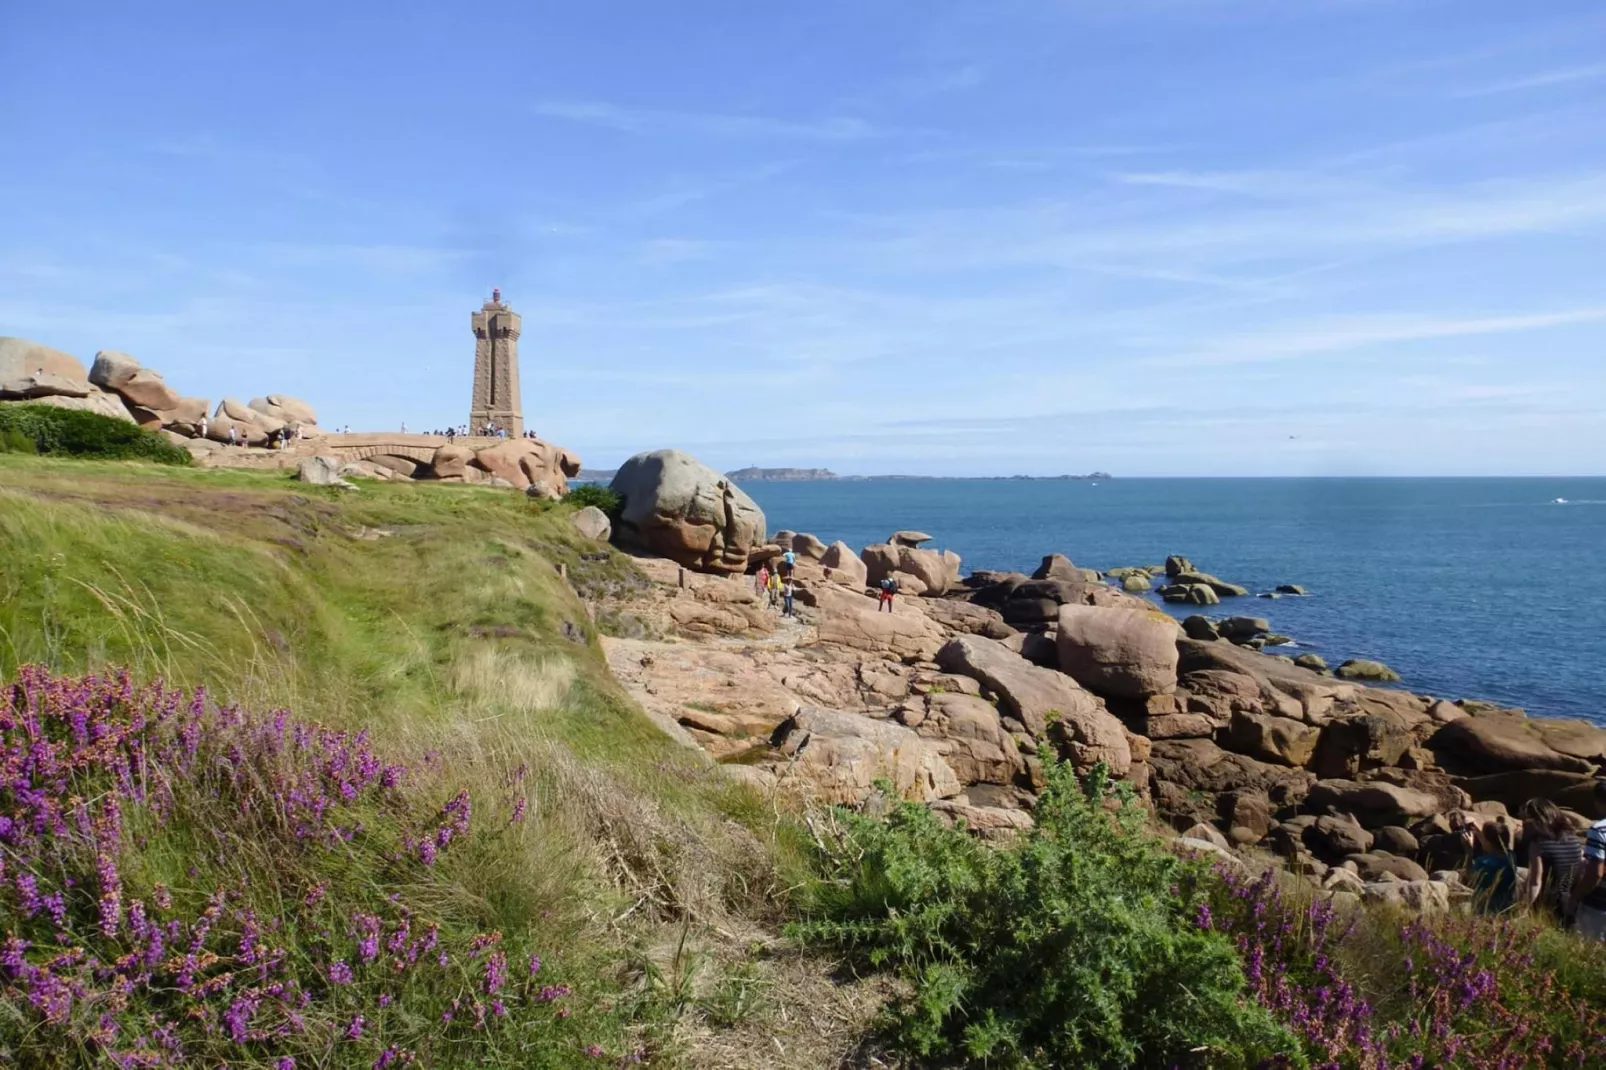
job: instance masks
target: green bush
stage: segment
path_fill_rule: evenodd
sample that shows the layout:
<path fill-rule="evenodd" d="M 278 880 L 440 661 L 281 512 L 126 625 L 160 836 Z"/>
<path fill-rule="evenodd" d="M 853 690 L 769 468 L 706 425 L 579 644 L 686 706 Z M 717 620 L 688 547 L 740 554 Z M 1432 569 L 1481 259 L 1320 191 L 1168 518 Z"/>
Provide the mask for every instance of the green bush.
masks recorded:
<path fill-rule="evenodd" d="M 841 832 L 822 851 L 826 875 L 806 896 L 806 919 L 788 930 L 803 943 L 841 948 L 869 968 L 891 971 L 911 993 L 892 1005 L 885 1023 L 891 1043 L 924 1061 L 997 1067 L 1131 1066 L 1247 1066 L 1277 1052 L 1302 1065 L 1299 1042 L 1249 996 L 1235 947 L 1226 936 L 1198 925 L 1200 866 L 1177 858 L 1143 830 L 1143 816 L 1124 788 L 1117 805 L 1107 806 L 1106 771 L 1097 767 L 1083 784 L 1071 769 L 1044 755 L 1048 781 L 1034 812 L 1037 827 L 1001 848 L 979 842 L 962 828 L 947 828 L 923 805 L 899 803 L 885 820 L 835 810 Z"/>
<path fill-rule="evenodd" d="M 31 404 L 0 404 L 0 433 L 9 452 L 29 452 L 109 459 L 137 459 L 172 465 L 188 465 L 193 462 L 188 452 L 155 433 L 141 429 L 131 423 L 97 413 Z M 31 444 L 32 449 L 19 445 L 23 440 Z"/>
<path fill-rule="evenodd" d="M 623 503 L 620 495 L 600 484 L 588 483 L 575 486 L 564 497 L 564 502 L 577 508 L 596 506 L 612 519 L 616 519 Z"/>

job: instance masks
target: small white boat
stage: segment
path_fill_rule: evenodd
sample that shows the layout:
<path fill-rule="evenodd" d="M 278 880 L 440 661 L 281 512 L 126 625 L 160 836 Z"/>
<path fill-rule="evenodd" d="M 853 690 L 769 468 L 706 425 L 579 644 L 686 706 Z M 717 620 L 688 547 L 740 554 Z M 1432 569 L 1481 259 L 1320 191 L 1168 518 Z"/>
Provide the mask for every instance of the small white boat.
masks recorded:
<path fill-rule="evenodd" d="M 1557 497 L 1559 498 L 1554 499 L 1554 504 L 1569 504 L 1568 499 Z"/>

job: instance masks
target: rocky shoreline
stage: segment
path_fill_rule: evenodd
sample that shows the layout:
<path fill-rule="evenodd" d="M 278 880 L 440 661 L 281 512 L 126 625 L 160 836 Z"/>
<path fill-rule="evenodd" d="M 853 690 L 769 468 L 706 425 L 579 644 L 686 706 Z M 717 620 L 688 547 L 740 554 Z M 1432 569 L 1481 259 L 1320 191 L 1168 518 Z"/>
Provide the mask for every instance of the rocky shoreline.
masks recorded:
<path fill-rule="evenodd" d="M 1007 836 L 1030 825 L 1029 809 L 1042 785 L 1041 747 L 1085 771 L 1101 761 L 1179 835 L 1179 844 L 1248 867 L 1278 865 L 1334 895 L 1441 911 L 1471 894 L 1452 872 L 1462 859 L 1452 819 L 1476 823 L 1512 814 L 1530 797 L 1551 798 L 1581 826 L 1600 816 L 1592 787 L 1606 760 L 1606 730 L 1582 721 L 1528 718 L 1521 710 L 1370 685 L 1391 678 L 1385 666 L 1352 662 L 1333 670 L 1278 654 L 1263 621 L 1249 616 L 1171 618 L 1141 594 L 1164 575 L 1160 596 L 1208 606 L 1250 594 L 1176 556 L 1162 565 L 1094 572 L 1050 553 L 1034 573 L 963 572 L 958 555 L 925 549 L 926 533 L 901 531 L 860 550 L 807 533 L 766 532 L 763 512 L 727 480 L 684 456 L 645 455 L 674 478 L 615 480 L 627 503 L 613 537 L 642 556 L 650 587 L 600 598 L 594 604 L 612 670 L 665 729 L 761 790 L 817 802 L 862 804 L 876 794 L 876 780 L 985 836 Z M 756 592 L 751 573 L 789 550 L 796 556 L 798 618 L 783 618 Z M 875 586 L 891 573 L 901 588 L 890 613 L 878 609 Z M 1291 584 L 1266 594 L 1301 595 Z"/>

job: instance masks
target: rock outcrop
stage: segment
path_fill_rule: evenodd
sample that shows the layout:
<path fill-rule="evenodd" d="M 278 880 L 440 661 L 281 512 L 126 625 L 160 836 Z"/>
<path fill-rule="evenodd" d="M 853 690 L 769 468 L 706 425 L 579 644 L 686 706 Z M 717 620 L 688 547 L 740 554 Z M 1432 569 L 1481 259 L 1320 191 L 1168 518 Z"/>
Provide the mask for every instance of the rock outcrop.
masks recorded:
<path fill-rule="evenodd" d="M 1086 688 L 1098 694 L 1133 698 L 1170 693 L 1177 686 L 1177 627 L 1171 620 L 1142 610 L 1066 605 L 1060 607 L 1056 640 L 1060 669 Z"/>
<path fill-rule="evenodd" d="M 819 559 L 822 566 L 830 570 L 832 577 L 849 586 L 862 588 L 868 585 L 868 569 L 863 560 L 843 541 L 837 540 L 827 547 Z"/>
<path fill-rule="evenodd" d="M 515 488 L 528 491 L 532 487 L 536 488 L 536 496 L 552 500 L 560 500 L 568 491 L 568 477 L 578 475 L 581 466 L 579 458 L 568 450 L 539 439 L 517 438 L 507 440 L 475 452 L 471 463 L 495 478 L 502 479 Z"/>
<path fill-rule="evenodd" d="M 996 641 L 967 634 L 950 639 L 937 653 L 936 662 L 947 672 L 972 677 L 998 699 L 1001 711 L 1016 719 L 1034 738 L 1048 739 L 1051 724 L 1062 739 L 1064 755 L 1082 771 L 1103 760 L 1117 778 L 1127 775 L 1133 761 L 1125 727 L 1091 694 L 1063 673 L 1039 667 Z"/>
<path fill-rule="evenodd" d="M 611 522 L 606 513 L 596 506 L 585 506 L 571 517 L 571 522 L 577 531 L 583 536 L 594 541 L 604 543 L 608 541 L 611 535 Z"/>
<path fill-rule="evenodd" d="M 740 574 L 745 571 L 750 550 L 765 543 L 765 516 L 754 501 L 722 475 L 678 450 L 662 450 L 634 455 L 620 468 L 609 486 L 624 500 L 615 536 L 628 543 L 659 553 L 691 568 L 713 572 Z"/>
<path fill-rule="evenodd" d="M 801 708 L 776 729 L 771 742 L 790 763 L 778 772 L 782 784 L 794 779 L 804 785 L 810 797 L 826 803 L 857 804 L 871 796 L 877 779 L 887 779 L 899 797 L 926 802 L 958 796 L 962 785 L 934 746 L 911 729 L 891 721 L 874 719 L 859 714 L 813 707 Z"/>

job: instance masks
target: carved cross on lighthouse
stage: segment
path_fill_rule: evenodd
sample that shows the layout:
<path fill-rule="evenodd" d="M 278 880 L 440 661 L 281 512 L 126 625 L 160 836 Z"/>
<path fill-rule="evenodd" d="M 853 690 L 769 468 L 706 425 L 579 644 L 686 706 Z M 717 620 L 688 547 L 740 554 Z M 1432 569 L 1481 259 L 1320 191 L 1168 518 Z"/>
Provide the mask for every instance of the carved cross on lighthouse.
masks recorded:
<path fill-rule="evenodd" d="M 476 340 L 473 391 L 469 421 L 471 434 L 481 434 L 490 423 L 506 430 L 509 437 L 523 436 L 524 430 L 518 368 L 518 342 L 521 332 L 521 318 L 502 302 L 500 288 L 493 288 L 491 298 L 470 318 Z"/>

